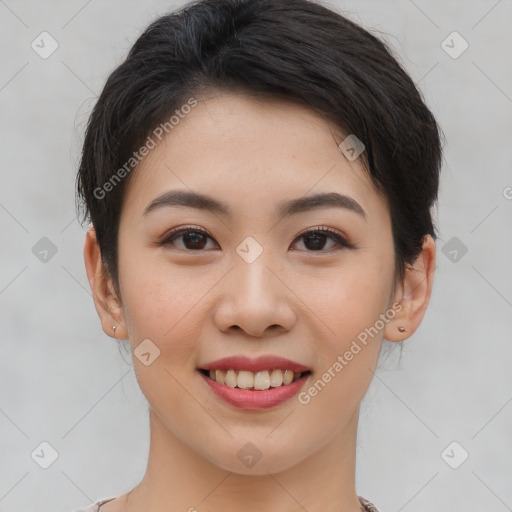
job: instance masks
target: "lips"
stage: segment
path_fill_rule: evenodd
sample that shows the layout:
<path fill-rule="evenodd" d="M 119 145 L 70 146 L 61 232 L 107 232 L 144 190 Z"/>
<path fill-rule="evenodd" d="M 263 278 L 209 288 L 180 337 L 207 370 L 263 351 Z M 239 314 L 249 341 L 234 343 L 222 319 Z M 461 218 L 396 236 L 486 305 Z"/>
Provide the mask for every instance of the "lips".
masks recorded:
<path fill-rule="evenodd" d="M 232 356 L 213 361 L 205 365 L 201 365 L 199 369 L 206 370 L 246 370 L 254 373 L 269 370 L 290 370 L 296 373 L 300 373 L 310 371 L 308 367 L 288 359 L 276 356 L 263 356 L 253 359 L 243 356 Z"/>
<path fill-rule="evenodd" d="M 298 379 L 289 384 L 277 387 L 259 391 L 251 389 L 240 389 L 237 387 L 233 388 L 228 385 L 222 384 L 208 377 L 202 373 L 198 372 L 208 389 L 212 391 L 214 395 L 226 403 L 239 409 L 250 410 L 263 410 L 276 407 L 295 396 L 306 383 L 310 377 L 310 372 L 306 372 Z"/>
<path fill-rule="evenodd" d="M 224 401 L 241 409 L 254 410 L 272 408 L 288 400 L 298 392 L 308 379 L 311 373 L 308 367 L 287 359 L 275 356 L 263 356 L 256 359 L 252 359 L 242 356 L 234 356 L 217 360 L 201 366 L 198 370 L 210 390 L 218 397 Z"/>

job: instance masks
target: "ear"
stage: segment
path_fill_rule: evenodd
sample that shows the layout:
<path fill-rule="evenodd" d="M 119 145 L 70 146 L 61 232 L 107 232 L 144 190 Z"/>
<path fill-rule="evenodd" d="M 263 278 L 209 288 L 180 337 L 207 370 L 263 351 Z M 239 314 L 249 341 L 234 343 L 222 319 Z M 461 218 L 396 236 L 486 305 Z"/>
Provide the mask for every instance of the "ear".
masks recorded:
<path fill-rule="evenodd" d="M 391 304 L 399 302 L 402 307 L 391 321 L 387 323 L 384 332 L 384 338 L 392 342 L 401 341 L 411 336 L 419 326 L 425 314 L 431 295 L 436 265 L 436 247 L 434 239 L 430 235 L 426 235 L 423 240 L 422 251 L 414 263 L 407 267 L 403 281 L 397 286 L 397 290 Z M 397 327 L 402 327 L 406 330 L 401 333 Z"/>
<path fill-rule="evenodd" d="M 101 254 L 94 227 L 92 227 L 87 231 L 84 247 L 84 256 L 86 271 L 93 297 L 96 310 L 100 318 L 103 330 L 108 335 L 114 338 L 121 339 L 128 339 L 128 335 L 123 307 L 121 302 L 117 296 L 111 278 L 106 275 L 104 269 Z"/>

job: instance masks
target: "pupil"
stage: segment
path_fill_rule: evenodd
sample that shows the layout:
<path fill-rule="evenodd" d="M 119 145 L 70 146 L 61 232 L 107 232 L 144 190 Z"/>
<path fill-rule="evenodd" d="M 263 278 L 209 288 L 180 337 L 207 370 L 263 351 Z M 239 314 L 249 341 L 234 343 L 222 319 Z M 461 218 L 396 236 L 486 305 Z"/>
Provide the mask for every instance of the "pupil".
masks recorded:
<path fill-rule="evenodd" d="M 313 242 L 313 247 L 309 247 L 307 243 L 306 244 L 306 245 L 310 250 L 311 248 L 316 249 L 321 249 L 325 243 L 325 239 L 326 235 L 320 234 L 312 234 L 314 235 L 309 235 L 306 240 L 311 240 L 312 238 L 315 242 L 314 244 Z M 319 246 L 318 247 L 318 242 L 320 242 Z"/>
<path fill-rule="evenodd" d="M 186 239 L 186 246 L 188 241 L 192 241 L 191 242 L 194 247 L 192 248 L 200 249 L 204 247 L 204 237 L 201 233 L 193 232 L 194 233 L 189 233 L 185 235 Z M 203 243 L 201 243 L 201 238 L 203 238 Z"/>

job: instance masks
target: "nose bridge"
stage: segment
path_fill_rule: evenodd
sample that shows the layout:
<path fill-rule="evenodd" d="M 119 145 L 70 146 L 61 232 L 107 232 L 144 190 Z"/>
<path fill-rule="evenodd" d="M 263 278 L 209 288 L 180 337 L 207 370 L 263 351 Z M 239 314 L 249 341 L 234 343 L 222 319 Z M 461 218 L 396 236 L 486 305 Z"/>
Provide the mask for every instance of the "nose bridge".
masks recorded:
<path fill-rule="evenodd" d="M 281 290 L 276 289 L 275 275 L 268 269 L 275 267 L 275 259 L 272 255 L 270 250 L 266 250 L 253 237 L 247 237 L 236 249 L 237 256 L 234 259 L 234 269 L 232 279 L 234 282 L 234 292 L 237 301 L 240 300 L 255 301 L 264 298 L 268 301 L 273 301 L 276 293 L 280 294 Z"/>
<path fill-rule="evenodd" d="M 287 289 L 276 276 L 277 260 L 269 251 L 265 250 L 256 240 L 246 240 L 237 247 L 233 260 L 233 267 L 225 284 L 226 288 L 217 311 L 216 319 L 221 329 L 237 326 L 253 336 L 261 336 L 266 329 L 271 326 L 278 326 L 289 329 L 293 323 L 295 317 L 292 306 L 287 293 Z"/>

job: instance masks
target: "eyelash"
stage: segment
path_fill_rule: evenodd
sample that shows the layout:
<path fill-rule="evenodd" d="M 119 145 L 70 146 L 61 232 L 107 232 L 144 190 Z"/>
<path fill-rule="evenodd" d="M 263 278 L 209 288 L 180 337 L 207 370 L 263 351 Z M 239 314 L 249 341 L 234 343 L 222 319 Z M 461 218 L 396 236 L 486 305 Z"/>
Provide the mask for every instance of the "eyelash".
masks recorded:
<path fill-rule="evenodd" d="M 293 241 L 311 234 L 322 234 L 326 235 L 337 243 L 338 247 L 331 248 L 330 250 L 306 251 L 311 253 L 318 252 L 331 252 L 334 250 L 339 250 L 343 248 L 349 249 L 356 248 L 335 230 L 328 227 L 321 226 L 319 227 L 309 228 L 298 235 Z M 168 245 L 181 236 L 190 233 L 199 233 L 213 239 L 206 231 L 196 226 L 187 226 L 185 227 L 177 228 L 168 233 L 157 245 L 162 246 Z M 190 252 L 205 252 L 202 250 L 192 250 L 184 249 Z"/>

